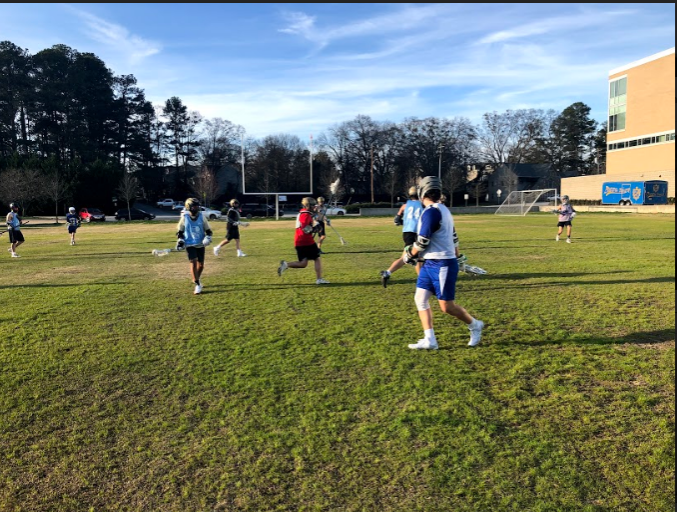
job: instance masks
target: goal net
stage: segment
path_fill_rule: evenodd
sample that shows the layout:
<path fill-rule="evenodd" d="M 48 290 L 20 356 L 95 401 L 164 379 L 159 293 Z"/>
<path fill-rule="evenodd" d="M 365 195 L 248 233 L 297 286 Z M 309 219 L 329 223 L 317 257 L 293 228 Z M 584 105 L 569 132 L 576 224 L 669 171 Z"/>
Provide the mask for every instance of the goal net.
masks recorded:
<path fill-rule="evenodd" d="M 559 197 L 556 189 L 540 189 L 538 190 L 529 190 L 515 191 L 511 192 L 495 213 L 497 215 L 504 215 L 523 216 L 533 210 L 538 211 L 535 206 L 551 206 L 556 207 Z"/>

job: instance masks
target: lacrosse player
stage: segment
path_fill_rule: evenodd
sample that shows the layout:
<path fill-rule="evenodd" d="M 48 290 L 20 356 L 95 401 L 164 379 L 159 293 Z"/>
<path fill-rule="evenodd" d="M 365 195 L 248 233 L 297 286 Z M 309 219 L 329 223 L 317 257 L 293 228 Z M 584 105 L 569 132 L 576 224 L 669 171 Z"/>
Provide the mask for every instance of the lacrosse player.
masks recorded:
<path fill-rule="evenodd" d="M 556 241 L 559 242 L 565 225 L 567 229 L 567 243 L 571 243 L 572 221 L 576 214 L 575 211 L 569 202 L 569 196 L 565 195 L 562 198 L 562 205 L 556 210 L 554 212 L 559 214 L 558 220 L 558 232 L 556 236 Z"/>
<path fill-rule="evenodd" d="M 325 254 L 321 249 L 323 241 L 326 239 L 326 225 L 331 225 L 326 213 L 327 211 L 327 206 L 325 204 L 325 200 L 322 196 L 317 198 L 317 203 L 314 208 L 315 215 L 315 219 L 318 225 L 316 233 L 318 237 L 317 245 L 320 252 L 320 254 Z"/>
<path fill-rule="evenodd" d="M 418 196 L 418 192 L 416 187 L 409 188 L 409 200 L 400 209 L 394 219 L 395 226 L 403 226 L 403 239 L 405 247 L 414 244 L 416 240 L 418 223 L 421 214 L 423 210 L 423 206 Z M 405 265 L 402 258 L 399 258 L 392 263 L 388 270 L 381 271 L 381 283 L 385 289 L 392 274 L 401 268 Z M 420 265 L 416 265 L 417 275 L 420 270 Z"/>
<path fill-rule="evenodd" d="M 458 251 L 453 218 L 448 208 L 439 202 L 441 195 L 441 183 L 438 177 L 429 176 L 422 179 L 419 185 L 419 195 L 425 208 L 420 217 L 417 238 L 414 244 L 406 247 L 403 254 L 404 263 L 415 265 L 420 257 L 424 260 L 418 277 L 415 300 L 424 332 L 424 337 L 415 344 L 410 344 L 408 348 L 416 350 L 427 349 L 436 350 L 438 346 L 433 327 L 433 319 L 429 301 L 432 295 L 436 296 L 442 311 L 459 319 L 467 325 L 470 331 L 470 339 L 469 346 L 475 347 L 480 343 L 484 323 L 474 318 L 462 307 L 455 303 L 455 290 L 459 267 L 457 259 Z"/>
<path fill-rule="evenodd" d="M 186 249 L 190 265 L 192 278 L 195 285 L 194 294 L 198 295 L 202 293 L 203 287 L 201 283 L 201 276 L 204 270 L 205 252 L 205 247 L 210 245 L 212 241 L 212 231 L 206 216 L 201 210 L 199 200 L 195 198 L 191 198 L 185 201 L 185 207 L 178 225 L 176 250 L 181 250 Z"/>
<path fill-rule="evenodd" d="M 9 235 L 9 239 L 11 245 L 8 251 L 13 259 L 21 257 L 16 253 L 16 249 L 26 241 L 21 230 L 22 221 L 19 215 L 19 208 L 16 203 L 12 203 L 9 205 L 11 210 L 6 217 L 6 223 Z"/>
<path fill-rule="evenodd" d="M 232 199 L 230 202 L 230 208 L 227 214 L 227 227 L 225 239 L 217 246 L 213 250 L 215 256 L 219 256 L 221 248 L 229 243 L 233 240 L 235 240 L 237 252 L 237 257 L 244 257 L 248 256 L 241 250 L 239 226 L 245 227 L 249 226 L 249 222 L 242 222 L 239 209 L 240 204 L 237 199 Z"/>
<path fill-rule="evenodd" d="M 319 225 L 315 221 L 313 212 L 313 208 L 316 204 L 315 198 L 307 197 L 302 199 L 302 207 L 296 220 L 295 243 L 295 248 L 297 253 L 298 261 L 294 262 L 289 262 L 282 260 L 278 269 L 278 275 L 282 276 L 285 271 L 289 268 L 306 268 L 308 265 L 308 260 L 313 260 L 316 274 L 316 285 L 329 284 L 329 282 L 322 277 L 322 267 L 320 250 L 315 242 L 314 235 L 319 229 Z"/>
<path fill-rule="evenodd" d="M 81 226 L 81 221 L 80 217 L 76 213 L 76 209 L 70 206 L 68 215 L 66 216 L 66 220 L 68 228 L 68 232 L 71 238 L 70 245 L 73 246 L 76 244 L 75 237 L 77 230 Z"/>

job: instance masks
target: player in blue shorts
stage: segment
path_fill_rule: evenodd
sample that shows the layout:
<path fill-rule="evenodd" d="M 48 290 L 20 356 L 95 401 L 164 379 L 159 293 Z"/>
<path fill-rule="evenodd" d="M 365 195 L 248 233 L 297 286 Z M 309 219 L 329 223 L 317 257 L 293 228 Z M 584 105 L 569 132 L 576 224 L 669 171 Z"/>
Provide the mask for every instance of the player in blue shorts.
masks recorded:
<path fill-rule="evenodd" d="M 66 220 L 68 228 L 68 232 L 71 238 L 70 245 L 73 246 L 76 244 L 75 237 L 77 230 L 81 226 L 81 221 L 80 217 L 76 213 L 76 209 L 70 206 L 68 215 L 66 216 Z"/>
<path fill-rule="evenodd" d="M 419 222 L 417 239 L 414 244 L 406 247 L 402 257 L 405 263 L 415 265 L 422 257 L 423 263 L 418 278 L 415 299 L 425 336 L 415 344 L 409 344 L 409 349 L 438 349 L 438 343 L 434 333 L 432 313 L 429 302 L 431 296 L 435 295 L 443 312 L 455 317 L 464 322 L 470 330 L 470 339 L 469 346 L 475 347 L 480 343 L 484 322 L 475 319 L 462 307 L 455 303 L 455 289 L 459 268 L 457 257 L 459 252 L 455 236 L 454 220 L 448 208 L 439 202 L 442 194 L 441 183 L 438 177 L 429 176 L 422 179 L 418 187 L 419 195 L 425 208 Z"/>
<path fill-rule="evenodd" d="M 423 210 L 423 205 L 419 199 L 416 186 L 409 189 L 409 199 L 400 209 L 394 220 L 395 225 L 402 226 L 404 246 L 414 245 L 416 239 L 419 219 Z M 405 265 L 401 257 L 392 263 L 388 270 L 381 271 L 381 283 L 385 289 L 392 274 L 401 268 Z M 417 265 L 416 269 L 418 274 L 420 267 Z"/>

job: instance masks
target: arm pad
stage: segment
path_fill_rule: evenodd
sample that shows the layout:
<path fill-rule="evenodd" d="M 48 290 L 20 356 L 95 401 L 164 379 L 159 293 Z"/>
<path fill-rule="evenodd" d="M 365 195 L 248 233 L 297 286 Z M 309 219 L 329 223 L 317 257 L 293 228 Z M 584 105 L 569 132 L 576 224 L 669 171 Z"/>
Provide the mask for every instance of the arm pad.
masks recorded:
<path fill-rule="evenodd" d="M 182 231 L 178 231 L 176 235 L 178 239 L 185 240 L 185 233 Z"/>
<path fill-rule="evenodd" d="M 213 236 L 213 231 L 210 229 L 206 230 L 205 231 L 206 235 L 210 237 Z"/>
<path fill-rule="evenodd" d="M 420 253 L 425 251 L 428 247 L 430 243 L 430 239 L 419 235 L 416 242 L 415 242 L 414 246 L 417 250 Z"/>

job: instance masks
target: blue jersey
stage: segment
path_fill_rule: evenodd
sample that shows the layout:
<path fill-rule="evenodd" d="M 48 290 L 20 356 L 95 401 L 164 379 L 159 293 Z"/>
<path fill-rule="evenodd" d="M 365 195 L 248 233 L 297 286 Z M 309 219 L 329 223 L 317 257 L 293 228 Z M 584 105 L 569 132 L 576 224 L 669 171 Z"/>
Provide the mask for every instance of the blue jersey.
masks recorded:
<path fill-rule="evenodd" d="M 76 214 L 67 214 L 66 219 L 68 226 L 72 226 L 77 227 L 79 224 L 80 219 L 79 218 Z"/>
<path fill-rule="evenodd" d="M 446 206 L 438 202 L 427 207 L 422 214 L 418 229 L 419 236 L 429 239 L 430 243 L 423 255 L 424 260 L 444 260 L 456 258 L 455 250 L 457 239 L 453 218 L 450 212 Z"/>
<path fill-rule="evenodd" d="M 419 219 L 423 210 L 423 206 L 421 202 L 417 200 L 408 200 L 405 206 L 403 217 L 403 232 L 411 232 L 416 233 L 418 227 Z"/>
<path fill-rule="evenodd" d="M 202 245 L 205 235 L 204 218 L 202 212 L 198 215 L 197 219 L 193 220 L 188 212 L 184 214 L 185 228 L 185 243 L 187 247 L 198 246 Z"/>

